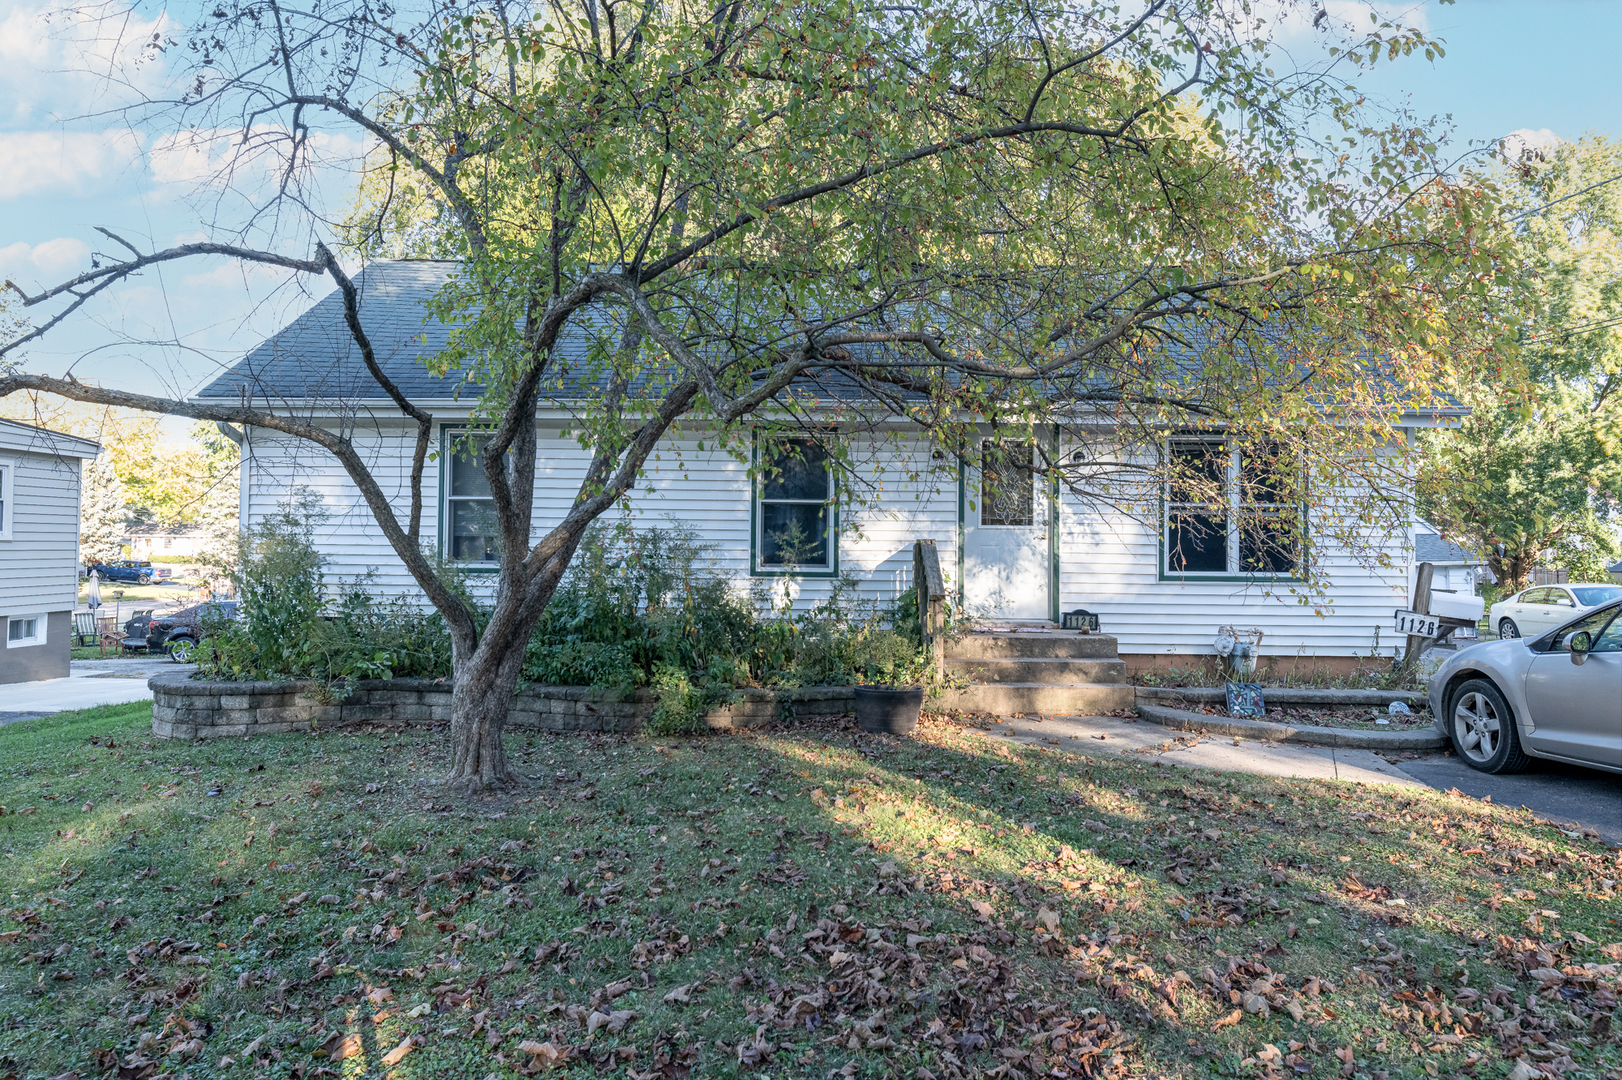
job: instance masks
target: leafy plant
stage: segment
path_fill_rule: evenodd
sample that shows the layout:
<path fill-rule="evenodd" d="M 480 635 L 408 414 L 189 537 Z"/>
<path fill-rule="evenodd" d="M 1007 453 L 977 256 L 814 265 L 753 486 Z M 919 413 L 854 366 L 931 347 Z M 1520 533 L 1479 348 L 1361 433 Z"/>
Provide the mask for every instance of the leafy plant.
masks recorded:
<path fill-rule="evenodd" d="M 200 673 L 210 677 L 241 678 L 303 677 L 314 673 L 311 631 L 324 606 L 323 575 L 324 558 L 313 542 L 313 531 L 323 516 L 313 494 L 305 492 L 282 506 L 276 513 L 239 535 L 236 563 L 231 575 L 239 605 L 237 620 L 205 619 L 207 647 L 200 653 Z"/>

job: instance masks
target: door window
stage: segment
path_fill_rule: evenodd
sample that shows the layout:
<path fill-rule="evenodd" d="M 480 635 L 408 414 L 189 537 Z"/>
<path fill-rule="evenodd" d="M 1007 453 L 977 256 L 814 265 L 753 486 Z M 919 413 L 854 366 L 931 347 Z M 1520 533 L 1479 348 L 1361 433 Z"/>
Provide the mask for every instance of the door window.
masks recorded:
<path fill-rule="evenodd" d="M 1570 635 L 1580 632 L 1588 632 L 1596 642 L 1603 637 L 1601 632 L 1612 619 L 1614 612 L 1610 610 L 1592 613 L 1563 628 L 1549 643 L 1547 651 L 1558 652 L 1567 652 L 1566 643 Z"/>
<path fill-rule="evenodd" d="M 1035 522 L 1035 505 L 1033 475 L 1033 449 L 1030 444 L 986 439 L 982 444 L 980 525 L 985 526 L 1031 527 Z"/>

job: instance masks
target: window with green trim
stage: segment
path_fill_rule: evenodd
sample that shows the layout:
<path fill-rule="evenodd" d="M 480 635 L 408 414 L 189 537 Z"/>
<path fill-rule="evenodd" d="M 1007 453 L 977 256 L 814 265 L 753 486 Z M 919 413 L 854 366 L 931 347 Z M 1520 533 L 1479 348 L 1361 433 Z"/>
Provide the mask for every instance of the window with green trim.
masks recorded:
<path fill-rule="evenodd" d="M 797 437 L 762 440 L 760 476 L 757 485 L 755 532 L 757 539 L 757 568 L 763 570 L 833 570 L 834 540 L 832 533 L 834 494 L 833 477 L 826 448 L 816 439 Z"/>
<path fill-rule="evenodd" d="M 1275 443 L 1241 445 L 1219 437 L 1181 437 L 1170 440 L 1167 448 L 1169 476 L 1164 491 L 1162 531 L 1163 573 L 1180 577 L 1217 576 L 1291 577 L 1301 570 L 1303 549 L 1301 473 L 1292 451 Z"/>
<path fill-rule="evenodd" d="M 475 440 L 471 448 L 453 436 L 448 439 L 442 461 L 441 479 L 444 528 L 443 532 L 444 556 L 449 560 L 476 565 L 497 563 L 499 548 L 499 534 L 490 484 L 483 467 L 483 440 Z"/>

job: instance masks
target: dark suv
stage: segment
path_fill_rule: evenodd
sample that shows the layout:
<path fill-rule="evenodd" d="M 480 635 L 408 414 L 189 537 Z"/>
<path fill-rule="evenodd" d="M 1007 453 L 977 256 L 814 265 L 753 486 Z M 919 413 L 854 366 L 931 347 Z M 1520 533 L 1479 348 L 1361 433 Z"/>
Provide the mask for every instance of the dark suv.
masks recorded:
<path fill-rule="evenodd" d="M 236 618 L 237 604 L 233 600 L 201 603 L 153 618 L 149 623 L 146 641 L 149 652 L 165 650 L 176 663 L 189 663 L 194 660 L 198 644 L 204 637 L 204 622 L 221 619 L 229 620 Z"/>

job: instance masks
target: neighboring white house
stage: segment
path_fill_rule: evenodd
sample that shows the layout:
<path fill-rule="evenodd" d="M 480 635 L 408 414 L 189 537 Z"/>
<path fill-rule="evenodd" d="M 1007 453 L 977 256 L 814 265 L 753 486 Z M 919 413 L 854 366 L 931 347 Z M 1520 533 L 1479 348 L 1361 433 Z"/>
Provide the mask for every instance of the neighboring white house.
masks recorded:
<path fill-rule="evenodd" d="M 204 531 L 200 526 L 183 524 L 175 525 L 144 524 L 130 526 L 125 535 L 125 543 L 130 547 L 131 557 L 138 560 L 177 558 L 188 558 L 198 555 L 205 545 Z"/>
<path fill-rule="evenodd" d="M 1331 614 L 1319 615 L 1291 595 L 1291 565 L 1258 576 L 1236 530 L 1213 544 L 1187 544 L 1164 509 L 1159 524 L 1088 505 L 1036 482 L 1030 472 L 1007 467 L 980 492 L 979 453 L 943 456 L 902 429 L 889 436 L 850 435 L 851 450 L 871 495 L 865 505 L 842 497 L 814 456 L 769 486 L 751 482 L 746 466 L 720 448 L 703 428 L 673 429 L 647 464 L 646 476 L 620 512 L 640 528 L 683 522 L 713 546 L 713 559 L 738 584 L 791 582 L 798 604 L 815 602 L 841 573 L 853 574 L 869 597 L 891 599 L 911 585 L 911 543 L 920 537 L 936 540 L 944 571 L 969 611 L 1002 621 L 1054 619 L 1079 607 L 1097 613 L 1127 660 L 1210 655 L 1219 626 L 1263 629 L 1263 655 L 1346 659 L 1393 647 L 1392 611 L 1405 605 L 1412 548 L 1406 532 L 1366 536 L 1365 551 L 1317 550 L 1334 581 Z M 434 376 L 422 363 L 445 346 L 447 327 L 424 320 L 424 303 L 445 280 L 452 264 L 409 260 L 374 263 L 358 276 L 362 320 L 384 370 L 417 405 L 439 418 L 427 474 L 424 531 L 445 555 L 477 569 L 491 566 L 487 491 L 476 463 L 448 454 L 449 441 L 466 423 L 473 393 L 459 398 L 457 376 Z M 327 419 L 350 435 L 403 515 L 414 434 L 366 373 L 334 291 L 196 394 L 200 401 L 251 401 Z M 240 491 L 244 526 L 264 520 L 302 487 L 322 497 L 328 517 L 316 534 L 334 575 L 372 574 L 377 589 L 416 590 L 338 462 L 317 447 L 264 429 L 244 431 Z M 542 411 L 535 529 L 538 534 L 562 519 L 589 458 L 572 433 L 569 411 L 560 406 Z M 1210 454 L 1237 470 L 1236 457 L 1214 436 L 1179 436 L 1167 450 Z M 773 536 L 797 522 L 811 543 L 791 576 Z M 1111 441 L 1105 429 L 1094 444 L 1065 445 L 1063 454 L 1088 454 Z M 1400 427 L 1433 426 L 1436 413 L 1403 415 Z M 585 343 L 564 341 L 564 358 L 584 357 Z M 1308 506 L 1309 531 L 1321 508 Z"/>
<path fill-rule="evenodd" d="M 1473 595 L 1486 567 L 1486 561 L 1473 555 L 1458 545 L 1442 537 L 1434 527 L 1423 521 L 1417 521 L 1415 529 L 1414 563 L 1430 562 L 1434 568 L 1432 589 Z"/>
<path fill-rule="evenodd" d="M 73 610 L 77 602 L 80 505 L 80 475 L 82 460 L 94 458 L 101 450 L 95 442 L 7 420 L 0 420 L 0 624 L 5 627 L 4 649 L 0 651 L 0 684 L 64 677 L 69 674 Z"/>

